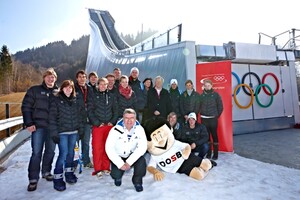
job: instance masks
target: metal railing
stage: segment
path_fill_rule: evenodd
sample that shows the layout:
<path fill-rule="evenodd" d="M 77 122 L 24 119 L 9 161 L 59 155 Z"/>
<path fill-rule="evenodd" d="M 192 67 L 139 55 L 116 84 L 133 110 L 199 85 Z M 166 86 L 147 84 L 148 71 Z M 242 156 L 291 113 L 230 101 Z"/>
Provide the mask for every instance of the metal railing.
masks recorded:
<path fill-rule="evenodd" d="M 13 104 L 21 105 L 21 103 L 9 102 L 0 102 L 0 106 L 1 104 L 5 106 L 4 113 L 6 114 L 2 115 L 4 114 L 1 115 L 2 120 L 0 120 L 0 131 L 6 130 L 6 137 L 10 137 L 11 135 L 11 128 L 15 127 L 15 126 L 23 124 L 23 117 L 21 116 L 17 116 L 11 117 L 11 106 L 9 105 L 15 105 Z M 0 139 L 4 139 L 2 138 L 0 138 Z"/>
<path fill-rule="evenodd" d="M 299 49 L 300 45 L 298 45 L 300 35 L 295 35 L 297 34 L 295 33 L 300 31 L 300 29 L 297 29 L 293 28 L 293 29 L 285 31 L 281 33 L 274 36 L 271 36 L 261 32 L 257 34 L 259 34 L 259 42 L 257 43 L 261 44 L 262 40 L 262 36 L 263 36 L 267 37 L 271 39 L 271 45 L 278 45 L 276 41 L 279 39 L 279 36 L 282 37 L 288 34 L 288 39 L 284 45 L 282 45 L 281 49 L 286 49 L 295 50 Z"/>
<path fill-rule="evenodd" d="M 7 129 L 5 130 L 7 130 L 12 127 L 18 125 L 23 124 L 23 117 L 21 116 L 17 117 L 13 117 L 8 119 L 0 120 L 0 131 Z M 11 134 L 6 135 L 9 137 L 10 135 Z"/>
<path fill-rule="evenodd" d="M 176 43 L 181 42 L 182 32 L 182 24 L 180 24 L 170 29 L 163 33 L 161 33 L 155 34 L 147 39 L 136 45 L 126 49 L 119 51 L 123 54 L 130 55 L 128 54 L 133 54 L 160 47 L 165 46 Z"/>

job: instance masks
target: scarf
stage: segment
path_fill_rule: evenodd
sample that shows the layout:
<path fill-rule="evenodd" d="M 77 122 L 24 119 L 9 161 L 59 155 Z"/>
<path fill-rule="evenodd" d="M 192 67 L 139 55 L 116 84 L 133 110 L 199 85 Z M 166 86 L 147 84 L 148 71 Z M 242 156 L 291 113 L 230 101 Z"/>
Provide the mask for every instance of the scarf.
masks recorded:
<path fill-rule="evenodd" d="M 86 106 L 87 100 L 87 93 L 88 95 L 87 86 L 86 85 L 82 86 L 81 87 L 78 83 L 78 85 L 83 94 L 84 99 L 84 103 Z"/>
<path fill-rule="evenodd" d="M 120 84 L 119 89 L 119 91 L 121 95 L 125 97 L 126 99 L 130 99 L 132 94 L 132 90 L 130 86 L 128 86 L 125 88 L 123 88 Z"/>

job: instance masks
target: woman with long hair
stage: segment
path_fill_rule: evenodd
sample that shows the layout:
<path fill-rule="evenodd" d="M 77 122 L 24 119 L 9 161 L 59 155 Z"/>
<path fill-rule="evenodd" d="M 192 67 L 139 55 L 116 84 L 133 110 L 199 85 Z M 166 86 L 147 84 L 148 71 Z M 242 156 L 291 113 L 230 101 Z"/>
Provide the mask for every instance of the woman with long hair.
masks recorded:
<path fill-rule="evenodd" d="M 63 179 L 63 171 L 65 171 L 65 181 L 70 184 L 74 184 L 77 182 L 77 178 L 74 173 L 74 150 L 78 136 L 78 131 L 84 127 L 82 127 L 83 121 L 81 112 L 81 108 L 78 104 L 76 100 L 76 94 L 74 86 L 74 82 L 71 80 L 64 80 L 57 95 L 51 103 L 49 118 L 50 130 L 52 137 L 53 141 L 58 144 L 59 150 L 59 154 L 56 163 L 54 171 L 54 177 L 53 181 L 55 190 L 62 191 L 66 189 L 66 184 Z"/>

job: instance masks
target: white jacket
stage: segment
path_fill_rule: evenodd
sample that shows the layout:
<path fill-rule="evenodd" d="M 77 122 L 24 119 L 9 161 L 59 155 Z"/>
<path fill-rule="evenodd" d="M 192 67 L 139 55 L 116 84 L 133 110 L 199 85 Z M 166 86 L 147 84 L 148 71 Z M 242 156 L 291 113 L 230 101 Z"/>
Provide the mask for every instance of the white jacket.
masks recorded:
<path fill-rule="evenodd" d="M 147 149 L 147 141 L 144 129 L 137 120 L 131 131 L 133 132 L 129 141 L 128 138 L 128 131 L 125 127 L 123 123 L 123 118 L 110 130 L 108 137 L 106 141 L 105 148 L 107 155 L 112 162 L 120 169 L 125 163 L 122 158 L 127 158 L 126 161 L 130 166 L 142 156 L 143 156 Z"/>

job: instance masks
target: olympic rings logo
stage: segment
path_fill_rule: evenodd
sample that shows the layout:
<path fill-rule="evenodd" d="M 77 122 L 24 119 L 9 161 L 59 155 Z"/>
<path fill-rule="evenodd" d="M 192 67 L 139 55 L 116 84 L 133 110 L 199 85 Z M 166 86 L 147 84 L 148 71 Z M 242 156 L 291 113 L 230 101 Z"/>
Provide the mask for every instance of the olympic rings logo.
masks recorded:
<path fill-rule="evenodd" d="M 224 77 L 226 76 L 221 74 L 217 74 L 215 75 L 211 75 L 213 76 L 206 77 L 200 80 L 200 82 L 203 86 L 205 80 L 209 79 L 213 81 L 213 84 L 219 84 L 226 83 L 227 81 L 226 77 Z"/>
<path fill-rule="evenodd" d="M 262 81 L 262 82 L 257 74 L 253 72 L 249 72 L 245 74 L 242 78 L 242 82 L 239 78 L 238 75 L 234 72 L 232 72 L 232 75 L 237 79 L 238 85 L 235 87 L 233 95 L 232 95 L 237 106 L 242 109 L 246 109 L 252 106 L 255 96 L 256 102 L 257 100 L 258 105 L 264 108 L 269 107 L 273 102 L 274 95 L 278 94 L 279 88 L 279 81 L 275 74 L 271 73 L 267 73 L 263 76 Z M 247 95 L 251 96 L 249 104 L 245 106 L 241 105 L 238 101 L 236 97 L 239 92 L 241 92 L 240 91 L 241 86 L 243 90 Z M 268 104 L 264 105 L 261 102 L 258 97 L 259 92 L 260 94 L 261 89 L 262 88 L 265 93 L 270 96 L 270 100 Z M 251 82 L 249 84 L 245 84 L 245 79 L 247 75 L 251 76 L 252 75 L 256 78 L 259 84 L 256 88 L 254 92 L 253 87 L 253 86 Z M 276 83 L 276 88 L 274 93 L 269 85 L 265 84 L 265 80 L 267 76 L 271 76 L 275 79 Z"/>
<path fill-rule="evenodd" d="M 225 76 L 215 76 L 212 78 L 216 81 L 223 81 L 225 78 Z"/>

